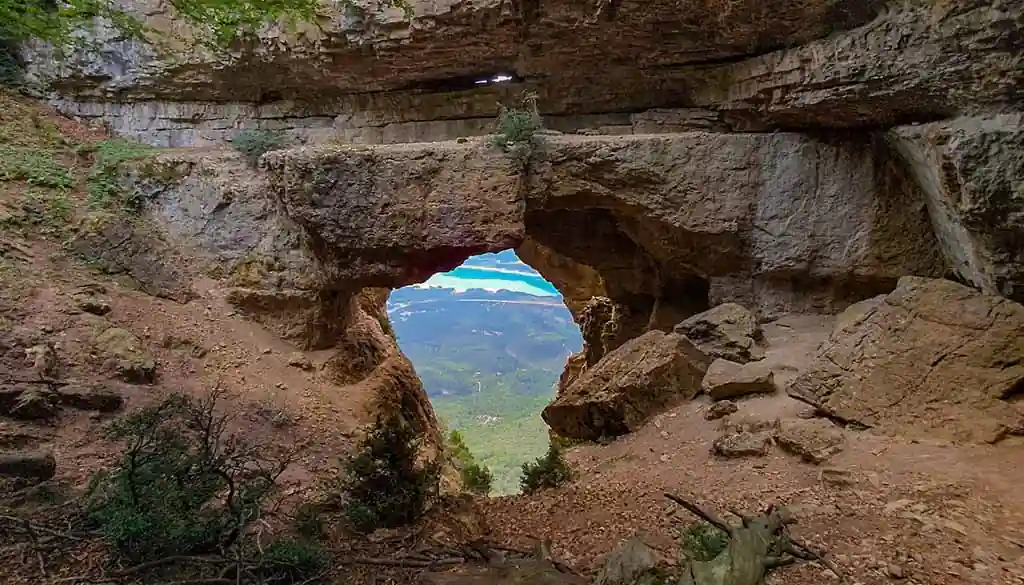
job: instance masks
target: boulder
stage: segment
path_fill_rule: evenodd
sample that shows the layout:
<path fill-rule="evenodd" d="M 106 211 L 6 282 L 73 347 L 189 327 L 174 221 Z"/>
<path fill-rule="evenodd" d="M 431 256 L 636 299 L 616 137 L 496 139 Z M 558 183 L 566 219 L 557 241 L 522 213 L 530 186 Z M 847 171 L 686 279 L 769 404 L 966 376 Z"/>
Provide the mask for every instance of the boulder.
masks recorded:
<path fill-rule="evenodd" d="M 764 431 L 739 431 L 728 429 L 712 442 L 712 454 L 727 458 L 750 457 L 758 457 L 767 455 L 771 449 L 772 443 L 771 433 Z"/>
<path fill-rule="evenodd" d="M 634 536 L 621 543 L 606 556 L 602 567 L 593 585 L 654 585 L 662 581 L 656 580 L 659 575 L 660 556 L 656 550 L 647 544 L 639 536 Z"/>
<path fill-rule="evenodd" d="M 674 331 L 688 337 L 699 348 L 710 356 L 742 364 L 764 358 L 764 351 L 756 343 L 762 334 L 756 318 L 749 310 L 735 303 L 725 303 L 693 316 L 675 326 Z"/>
<path fill-rule="evenodd" d="M 712 404 L 705 413 L 704 417 L 707 421 L 720 419 L 737 412 L 739 407 L 732 400 L 722 400 Z"/>
<path fill-rule="evenodd" d="M 22 420 L 46 420 L 56 417 L 59 413 L 59 408 L 52 394 L 37 388 L 16 386 L 0 388 L 0 414 L 12 418 Z"/>
<path fill-rule="evenodd" d="M 103 331 L 94 339 L 93 344 L 95 349 L 103 361 L 105 367 L 126 381 L 133 383 L 154 383 L 156 375 L 156 362 L 152 355 L 147 351 L 139 338 L 127 330 L 115 327 L 111 327 Z"/>
<path fill-rule="evenodd" d="M 114 412 L 120 410 L 124 404 L 124 399 L 122 395 L 107 388 L 87 386 L 70 385 L 61 388 L 57 396 L 58 400 L 63 404 L 72 408 L 102 412 Z"/>
<path fill-rule="evenodd" d="M 986 440 L 1004 429 L 1018 429 L 1024 426 L 1024 413 L 1018 398 L 1024 389 L 1024 306 L 1004 298 L 986 295 L 953 281 L 905 276 L 893 292 L 860 302 L 840 315 L 829 339 L 823 343 L 810 367 L 793 381 L 788 391 L 812 397 L 838 415 L 901 433 L 935 435 L 964 440 Z"/>
<path fill-rule="evenodd" d="M 586 371 L 568 388 L 543 410 L 542 417 L 559 436 L 577 439 L 595 440 L 605 437 L 614 437 L 634 431 L 653 415 L 693 397 L 699 392 L 700 383 L 711 360 L 682 335 L 651 331 L 622 345 Z"/>
<path fill-rule="evenodd" d="M 799 457 L 812 464 L 822 464 L 834 455 L 842 451 L 845 446 L 845 438 L 842 431 L 829 421 L 818 419 L 810 420 L 787 420 L 782 422 L 774 434 L 775 441 L 783 450 Z"/>
<path fill-rule="evenodd" d="M 776 392 L 776 386 L 774 382 L 774 375 L 770 367 L 762 361 L 742 364 L 723 359 L 717 359 L 710 366 L 702 382 L 702 389 L 714 400 L 734 399 L 751 394 L 769 394 Z"/>
<path fill-rule="evenodd" d="M 32 453 L 20 452 L 18 453 L 6 453 L 0 454 L 0 475 L 33 479 L 44 481 L 54 477 L 56 470 L 56 462 L 53 454 L 49 452 L 40 452 Z"/>

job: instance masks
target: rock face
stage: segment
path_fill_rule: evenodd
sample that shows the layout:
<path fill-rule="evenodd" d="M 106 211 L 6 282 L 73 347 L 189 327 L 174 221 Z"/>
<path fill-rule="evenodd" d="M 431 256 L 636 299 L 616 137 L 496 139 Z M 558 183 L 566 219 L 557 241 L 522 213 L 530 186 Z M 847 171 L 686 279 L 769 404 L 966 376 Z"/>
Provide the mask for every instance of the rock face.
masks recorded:
<path fill-rule="evenodd" d="M 890 139 L 907 160 L 927 198 L 928 209 L 941 247 L 953 270 L 964 280 L 986 292 L 1024 302 L 1024 153 L 1024 114 L 964 118 L 916 126 L 902 126 L 889 131 Z"/>
<path fill-rule="evenodd" d="M 743 364 L 764 358 L 764 351 L 756 343 L 761 337 L 761 331 L 756 318 L 750 311 L 735 303 L 726 303 L 689 318 L 674 327 L 674 331 L 687 336 L 704 352 L 723 361 L 739 364 Z"/>
<path fill-rule="evenodd" d="M 541 413 L 545 421 L 559 436 L 591 440 L 622 435 L 637 429 L 651 416 L 696 395 L 710 360 L 682 335 L 651 331 L 628 342 L 606 356 L 597 364 L 586 371 Z"/>
<path fill-rule="evenodd" d="M 400 286 L 421 282 L 437 272 L 453 269 L 471 255 L 508 249 L 519 244 L 523 238 L 522 201 L 517 188 L 517 174 L 511 162 L 497 150 L 482 150 L 469 145 L 452 144 L 436 148 L 427 145 L 382 150 L 366 148 L 338 147 L 269 154 L 264 158 L 270 170 L 271 185 L 287 216 L 306 228 L 329 279 L 352 290 L 367 286 Z"/>
<path fill-rule="evenodd" d="M 869 299 L 847 309 L 839 318 L 831 337 L 819 350 L 814 366 L 795 380 L 789 390 L 812 396 L 845 417 L 869 422 L 894 431 L 913 433 L 927 432 L 967 440 L 986 440 L 1012 429 L 1024 429 L 1024 415 L 1018 399 L 1024 389 L 1024 306 L 1000 297 L 984 295 L 952 281 L 906 277 L 892 293 Z"/>
<path fill-rule="evenodd" d="M 633 338 L 650 328 L 665 330 L 712 305 L 739 300 L 766 316 L 792 310 L 835 311 L 865 297 L 889 290 L 903 274 L 940 275 L 946 271 L 918 191 L 894 166 L 895 160 L 879 142 L 827 143 L 796 134 L 756 135 L 690 133 L 671 136 L 604 138 L 549 137 L 525 182 L 501 153 L 479 141 L 378 147 L 314 147 L 265 155 L 272 195 L 306 232 L 330 290 L 354 290 L 361 286 L 401 286 L 424 280 L 436 271 L 452 268 L 472 254 L 514 247 L 528 237 L 531 251 L 541 246 L 546 253 L 525 255 L 538 271 L 563 288 L 571 308 L 596 295 L 616 305 L 621 339 Z M 566 266 L 589 266 L 582 291 L 575 291 Z"/>
<path fill-rule="evenodd" d="M 717 359 L 709 367 L 702 382 L 702 390 L 708 394 L 713 400 L 733 399 L 752 394 L 763 394 L 774 393 L 777 389 L 774 380 L 774 375 L 771 369 L 762 362 L 753 362 L 746 364 L 740 364 L 723 359 Z"/>

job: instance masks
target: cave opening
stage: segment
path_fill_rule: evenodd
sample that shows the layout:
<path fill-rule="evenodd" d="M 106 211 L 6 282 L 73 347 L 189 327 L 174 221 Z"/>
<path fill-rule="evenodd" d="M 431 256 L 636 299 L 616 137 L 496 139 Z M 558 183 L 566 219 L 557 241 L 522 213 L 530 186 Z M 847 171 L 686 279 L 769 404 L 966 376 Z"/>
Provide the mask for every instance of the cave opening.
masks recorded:
<path fill-rule="evenodd" d="M 549 444 L 548 428 L 540 413 L 555 395 L 559 378 L 569 357 L 582 349 L 582 335 L 557 288 L 510 250 L 471 257 L 454 270 L 436 274 L 424 282 L 394 290 L 388 300 L 387 311 L 399 345 L 416 369 L 445 433 L 458 431 L 479 465 L 486 465 L 494 475 L 491 496 L 518 493 L 522 464 L 543 455 Z"/>

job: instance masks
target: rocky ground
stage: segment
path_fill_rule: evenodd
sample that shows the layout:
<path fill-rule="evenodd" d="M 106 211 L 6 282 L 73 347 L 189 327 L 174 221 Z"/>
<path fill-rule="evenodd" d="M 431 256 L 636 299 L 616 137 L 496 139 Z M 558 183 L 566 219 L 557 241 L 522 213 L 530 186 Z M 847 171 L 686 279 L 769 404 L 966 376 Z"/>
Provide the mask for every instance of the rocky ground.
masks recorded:
<path fill-rule="evenodd" d="M 483 506 L 488 525 L 498 538 L 524 547 L 533 538 L 552 538 L 556 556 L 577 568 L 593 567 L 620 541 L 640 531 L 652 545 L 672 557 L 674 537 L 694 518 L 662 495 L 670 491 L 714 509 L 759 512 L 772 502 L 790 506 L 798 521 L 793 533 L 828 554 L 851 583 L 1008 584 L 1024 582 L 1024 508 L 1015 499 L 1016 487 L 1024 477 L 1012 462 L 1023 461 L 1024 440 L 1010 439 L 997 445 L 966 445 L 944 440 L 913 440 L 867 431 L 843 430 L 822 419 L 806 420 L 807 406 L 783 395 L 748 397 L 737 402 L 738 412 L 725 419 L 706 421 L 711 404 L 700 399 L 658 416 L 637 432 L 606 446 L 575 447 L 570 457 L 580 474 L 574 485 L 529 498 L 516 497 L 491 500 Z M 828 334 L 828 323 L 816 317 L 784 318 L 765 326 L 769 350 L 766 358 L 776 372 L 795 374 L 807 368 L 814 349 Z M 768 446 L 762 455 L 723 457 L 712 452 L 722 428 L 729 424 L 780 425 L 785 429 L 809 428 L 811 436 L 785 443 L 791 433 L 774 432 L 776 446 Z M 839 582 L 827 569 L 810 564 L 776 571 L 769 583 L 811 585 Z M 822 434 L 840 435 L 839 451 L 819 464 L 803 460 L 801 446 L 810 446 L 810 453 L 822 447 Z"/>

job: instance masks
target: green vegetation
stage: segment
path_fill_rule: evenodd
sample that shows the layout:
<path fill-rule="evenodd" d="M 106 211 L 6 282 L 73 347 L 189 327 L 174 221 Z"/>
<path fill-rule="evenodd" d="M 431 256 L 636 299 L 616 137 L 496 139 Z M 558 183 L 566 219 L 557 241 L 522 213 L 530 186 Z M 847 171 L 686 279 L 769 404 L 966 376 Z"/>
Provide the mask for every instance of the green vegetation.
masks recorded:
<path fill-rule="evenodd" d="M 541 490 L 555 488 L 565 484 L 572 480 L 572 471 L 564 457 L 563 449 L 552 440 L 545 455 L 531 463 L 524 463 L 522 467 L 521 489 L 524 494 L 531 494 Z"/>
<path fill-rule="evenodd" d="M 493 477 L 491 494 L 506 495 L 520 492 L 519 480 L 523 463 L 545 452 L 548 442 L 548 430 L 539 413 L 550 400 L 552 395 L 548 393 L 534 396 L 519 394 L 514 387 L 503 386 L 498 380 L 488 385 L 481 394 L 458 397 L 431 397 L 436 412 L 458 430 L 465 443 L 472 446 L 476 462 L 487 467 Z"/>
<path fill-rule="evenodd" d="M 244 155 L 250 166 L 255 167 L 260 157 L 265 153 L 283 148 L 285 144 L 285 137 L 283 132 L 279 130 L 257 129 L 244 129 L 235 134 L 231 140 L 232 146 L 240 153 Z"/>
<path fill-rule="evenodd" d="M 536 150 L 536 134 L 543 129 L 543 119 L 538 110 L 536 94 L 528 93 L 523 96 L 520 108 L 509 108 L 499 103 L 496 134 L 491 137 L 491 144 L 499 148 L 520 164 L 525 164 Z"/>
<path fill-rule="evenodd" d="M 41 149 L 0 144 L 0 181 L 26 181 L 29 185 L 57 189 L 69 189 L 73 187 L 74 180 L 67 168 L 55 159 L 53 153 Z"/>
<path fill-rule="evenodd" d="M 494 476 L 487 467 L 479 464 L 467 446 L 461 433 L 457 430 L 453 430 L 447 437 L 447 448 L 458 466 L 463 486 L 469 491 L 476 494 L 486 496 L 491 492 Z"/>
<path fill-rule="evenodd" d="M 327 552 L 319 544 L 302 539 L 285 537 L 272 542 L 263 552 L 262 561 L 265 567 L 263 572 L 267 582 L 301 583 L 313 578 L 325 570 L 330 564 Z"/>
<path fill-rule="evenodd" d="M 104 18 L 128 37 L 137 38 L 152 32 L 141 20 L 120 10 L 114 0 L 68 0 L 58 3 L 51 0 L 0 0 L 0 42 L 15 44 L 34 37 L 60 45 L 73 43 L 72 33 L 76 30 L 90 27 L 95 17 Z M 264 25 L 277 21 L 293 26 L 299 22 L 316 22 L 322 8 L 317 0 L 170 0 L 170 4 L 179 18 L 194 28 L 202 43 L 212 48 L 225 48 L 251 34 Z M 378 0 L 377 6 L 402 8 L 407 18 L 412 17 L 412 5 L 406 0 Z M 358 7 L 354 0 L 341 0 L 342 7 Z"/>
<path fill-rule="evenodd" d="M 112 424 L 109 429 L 109 438 L 123 442 L 125 446 L 120 459 L 113 469 L 94 475 L 90 487 L 87 516 L 114 549 L 130 561 L 139 562 L 175 555 L 209 553 L 231 549 L 249 524 L 259 517 L 261 506 L 277 487 L 277 479 L 291 460 L 270 461 L 238 437 L 225 432 L 229 418 L 218 412 L 217 402 L 224 392 L 217 390 L 204 399 L 196 400 L 176 393 L 155 407 L 141 409 Z"/>
<path fill-rule="evenodd" d="M 699 521 L 691 524 L 680 536 L 680 546 L 683 557 L 688 561 L 706 562 L 715 558 L 728 546 L 728 536 L 721 530 L 705 522 Z"/>
<path fill-rule="evenodd" d="M 120 181 L 118 176 L 123 163 L 152 154 L 155 149 L 150 146 L 122 139 L 107 139 L 75 149 L 80 154 L 91 154 L 93 161 L 87 179 L 88 202 L 92 209 L 105 209 L 118 208 L 128 211 L 136 211 L 142 203 L 142 195 L 136 190 L 128 191 Z"/>
<path fill-rule="evenodd" d="M 378 418 L 374 427 L 359 445 L 356 455 L 350 459 L 337 491 L 340 497 L 343 493 L 345 514 L 353 529 L 366 532 L 381 528 L 393 528 L 414 522 L 425 512 L 430 500 L 438 491 L 440 468 L 435 464 L 419 465 L 417 461 L 420 440 L 414 429 L 399 417 Z"/>

